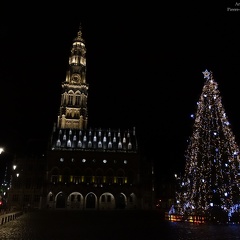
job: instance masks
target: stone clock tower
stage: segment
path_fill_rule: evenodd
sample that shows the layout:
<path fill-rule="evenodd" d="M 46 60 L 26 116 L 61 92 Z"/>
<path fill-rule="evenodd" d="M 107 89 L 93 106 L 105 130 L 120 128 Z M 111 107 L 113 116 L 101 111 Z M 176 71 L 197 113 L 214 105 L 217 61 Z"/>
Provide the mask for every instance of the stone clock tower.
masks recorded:
<path fill-rule="evenodd" d="M 86 82 L 86 51 L 85 42 L 82 36 L 81 25 L 80 27 L 77 36 L 73 41 L 69 59 L 69 68 L 66 74 L 66 80 L 62 84 L 62 89 L 60 109 L 57 124 L 57 128 L 66 129 L 86 129 L 88 121 L 87 101 L 88 95 L 88 85 Z"/>

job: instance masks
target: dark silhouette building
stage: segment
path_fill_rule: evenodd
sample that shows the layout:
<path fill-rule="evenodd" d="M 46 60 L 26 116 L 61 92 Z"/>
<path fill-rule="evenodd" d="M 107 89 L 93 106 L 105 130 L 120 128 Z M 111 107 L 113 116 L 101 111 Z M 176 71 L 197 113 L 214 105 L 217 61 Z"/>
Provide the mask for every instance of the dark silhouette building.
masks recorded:
<path fill-rule="evenodd" d="M 130 129 L 114 129 L 88 128 L 88 110 L 87 106 L 88 98 L 88 90 L 89 86 L 86 80 L 86 51 L 85 42 L 82 36 L 81 27 L 72 43 L 69 59 L 69 65 L 66 75 L 66 79 L 62 83 L 62 89 L 59 113 L 49 141 L 43 154 L 29 151 L 23 158 L 16 158 L 13 163 L 16 169 L 13 169 L 10 189 L 8 193 L 8 204 L 10 207 L 21 208 L 25 207 L 57 209 L 60 208 L 81 210 L 86 209 L 149 209 L 153 208 L 154 200 L 153 167 L 141 153 L 139 149 L 135 126 Z"/>

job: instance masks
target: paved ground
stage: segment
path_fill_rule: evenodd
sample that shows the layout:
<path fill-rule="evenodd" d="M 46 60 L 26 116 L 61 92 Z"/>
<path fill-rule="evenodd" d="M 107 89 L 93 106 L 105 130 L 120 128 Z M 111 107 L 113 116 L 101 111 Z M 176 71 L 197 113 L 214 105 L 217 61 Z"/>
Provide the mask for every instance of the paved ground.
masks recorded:
<path fill-rule="evenodd" d="M 0 226 L 0 240 L 198 240 L 202 239 L 207 240 L 240 240 L 240 225 L 231 226 L 225 225 L 218 226 L 206 225 L 200 225 L 185 223 L 176 223 L 168 222 L 163 219 L 163 214 L 156 210 L 150 211 L 138 211 L 134 210 L 128 211 L 124 210 L 114 211 L 90 211 L 44 210 L 26 213 L 12 221 Z"/>
<path fill-rule="evenodd" d="M 84 240 L 98 240 L 105 239 L 103 240 L 134 239 L 141 239 L 156 239 L 151 237 L 153 230 L 158 228 L 159 222 L 162 221 L 163 216 L 156 211 L 128 211 L 120 210 L 116 212 L 110 211 L 72 211 L 60 210 L 56 211 L 52 210 L 37 211 L 24 214 L 13 221 L 0 226 L 0 240 L 6 239 L 41 240 L 53 240 L 68 239 L 73 240 L 77 239 Z"/>

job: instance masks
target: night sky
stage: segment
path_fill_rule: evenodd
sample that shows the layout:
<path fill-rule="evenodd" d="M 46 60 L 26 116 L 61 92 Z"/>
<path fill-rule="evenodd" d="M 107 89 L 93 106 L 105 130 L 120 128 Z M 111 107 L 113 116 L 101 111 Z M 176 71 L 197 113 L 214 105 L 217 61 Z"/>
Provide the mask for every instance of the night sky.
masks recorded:
<path fill-rule="evenodd" d="M 240 144 L 239 82 L 240 78 L 240 12 L 228 12 L 227 7 L 234 7 L 234 3 L 219 6 L 179 5 L 148 5 L 131 7 L 122 5 L 85 7 L 78 3 L 70 6 L 60 6 L 54 10 L 40 6 L 26 8 L 22 5 L 13 9 L 9 7 L 1 9 L 0 26 L 0 80 L 1 87 L 0 104 L 1 110 L 0 143 L 11 155 L 22 151 L 29 139 L 40 139 L 47 140 L 56 121 L 60 104 L 61 84 L 65 78 L 72 41 L 76 36 L 80 22 L 87 49 L 87 81 L 89 85 L 88 103 L 89 127 L 96 128 L 131 129 L 135 126 L 140 145 L 149 159 L 153 159 L 156 165 L 156 174 L 163 172 L 173 172 L 181 170 L 184 163 L 184 152 L 187 146 L 187 139 L 191 133 L 193 122 L 189 115 L 196 112 L 196 105 L 202 90 L 204 80 L 202 72 L 206 69 L 213 72 L 213 76 L 219 85 L 224 107 L 237 140 Z"/>

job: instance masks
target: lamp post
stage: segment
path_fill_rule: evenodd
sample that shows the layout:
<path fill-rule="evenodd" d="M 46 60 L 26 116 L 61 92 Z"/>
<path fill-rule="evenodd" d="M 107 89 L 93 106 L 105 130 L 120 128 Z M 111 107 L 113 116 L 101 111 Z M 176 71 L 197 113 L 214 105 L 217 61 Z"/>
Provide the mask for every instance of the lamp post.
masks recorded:
<path fill-rule="evenodd" d="M 3 151 L 4 153 L 4 148 L 0 148 L 0 155 Z"/>
<path fill-rule="evenodd" d="M 3 184 L 4 183 L 0 182 L 1 186 L 0 184 L 0 214 L 2 212 L 3 200 L 3 195 L 2 197 L 3 193 Z M 0 156 L 4 151 L 4 149 L 2 148 L 0 148 Z M 1 168 L 0 170 L 2 170 Z"/>
<path fill-rule="evenodd" d="M 4 148 L 0 147 L 0 155 L 3 155 L 3 157 L 1 157 L 0 164 L 0 202 L 0 208 L 1 212 L 2 212 L 6 211 L 7 207 L 7 194 L 9 187 L 9 180 L 10 182 L 9 175 L 9 169 L 10 157 L 9 153 L 6 152 Z"/>
<path fill-rule="evenodd" d="M 0 162 L 0 184 L 2 184 L 2 176 L 1 175 L 5 173 L 4 172 L 5 162 L 2 161 L 2 157 L 1 156 Z M 4 148 L 0 147 L 0 155 L 2 155 L 3 151 L 4 153 Z"/>

